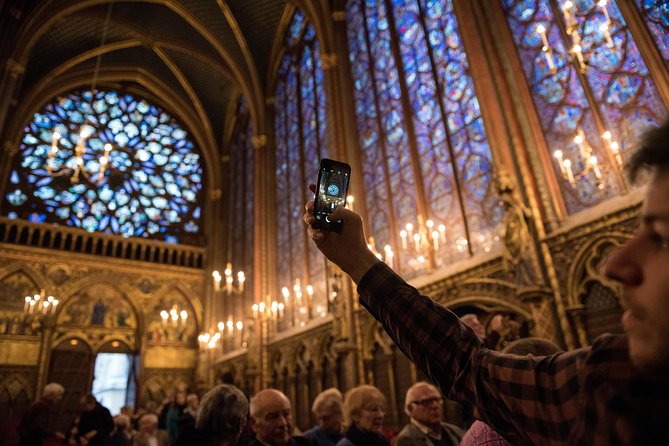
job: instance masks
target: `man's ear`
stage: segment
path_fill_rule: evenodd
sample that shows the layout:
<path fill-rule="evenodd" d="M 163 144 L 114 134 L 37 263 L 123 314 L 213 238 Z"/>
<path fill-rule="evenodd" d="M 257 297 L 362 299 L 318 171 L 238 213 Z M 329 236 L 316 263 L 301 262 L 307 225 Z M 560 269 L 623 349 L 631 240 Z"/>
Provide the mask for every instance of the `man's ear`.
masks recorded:
<path fill-rule="evenodd" d="M 255 418 L 251 416 L 250 419 L 250 423 L 253 430 L 253 431 L 257 433 L 256 426 L 256 422 Z"/>

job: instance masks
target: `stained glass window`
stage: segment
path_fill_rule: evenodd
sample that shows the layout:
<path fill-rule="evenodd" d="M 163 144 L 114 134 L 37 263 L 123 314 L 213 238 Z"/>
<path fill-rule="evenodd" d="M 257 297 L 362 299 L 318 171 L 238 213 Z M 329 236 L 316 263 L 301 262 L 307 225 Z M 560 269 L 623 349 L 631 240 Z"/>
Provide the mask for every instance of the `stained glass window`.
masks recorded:
<path fill-rule="evenodd" d="M 304 204 L 309 197 L 308 184 L 316 181 L 319 159 L 327 156 L 325 98 L 319 48 L 314 29 L 300 10 L 294 13 L 283 42 L 283 54 L 277 76 L 275 96 L 276 179 L 277 225 L 277 255 L 278 285 L 280 289 L 285 287 L 293 293 L 298 282 L 306 300 L 306 285 L 313 285 L 313 295 L 311 305 L 312 316 L 323 314 L 327 308 L 325 259 L 312 244 L 308 242 L 304 225 L 300 222 Z M 296 314 L 294 320 L 298 325 L 308 318 L 305 314 Z"/>
<path fill-rule="evenodd" d="M 25 128 L 2 206 L 2 215 L 37 222 L 57 223 L 91 231 L 132 237 L 143 237 L 185 243 L 198 243 L 201 221 L 202 170 L 199 155 L 187 132 L 169 114 L 145 100 L 126 93 L 97 90 L 94 96 L 90 91 L 76 91 L 47 103 Z M 85 153 L 81 156 L 83 169 L 77 181 L 73 180 L 78 163 L 75 155 L 82 131 L 85 137 Z M 106 142 L 112 145 L 105 176 L 99 176 L 100 160 Z M 55 131 L 60 135 L 57 154 L 50 159 Z"/>
<path fill-rule="evenodd" d="M 254 203 L 254 164 L 253 129 L 247 100 L 242 97 L 239 102 L 236 114 L 236 122 L 234 127 L 231 141 L 230 158 L 231 180 L 229 225 L 227 245 L 229 249 L 227 258 L 232 264 L 234 271 L 241 270 L 247 275 L 244 287 L 246 296 L 253 296 L 253 232 L 254 221 L 253 217 Z M 245 308 L 239 308 L 235 310 L 231 308 L 233 314 L 236 310 L 241 314 L 235 314 L 235 319 L 243 319 Z"/>
<path fill-rule="evenodd" d="M 601 2 L 581 0 L 568 3 L 545 0 L 504 0 L 503 5 L 543 129 L 568 212 L 574 213 L 618 194 L 624 185 L 620 169 L 645 129 L 660 122 L 666 111 L 645 62 L 615 1 Z"/>
<path fill-rule="evenodd" d="M 667 65 L 669 66 L 669 3 L 665 0 L 636 0 L 637 5 L 641 11 L 644 19 Z"/>
<path fill-rule="evenodd" d="M 396 266 L 408 273 L 422 271 L 431 261 L 436 266 L 466 258 L 475 253 L 488 252 L 497 243 L 502 211 L 492 185 L 492 160 L 466 57 L 459 38 L 457 21 L 450 0 L 392 0 L 350 0 L 347 5 L 348 41 L 361 154 L 369 225 L 377 251 L 394 250 Z M 392 5 L 392 11 L 386 10 L 386 5 Z"/>

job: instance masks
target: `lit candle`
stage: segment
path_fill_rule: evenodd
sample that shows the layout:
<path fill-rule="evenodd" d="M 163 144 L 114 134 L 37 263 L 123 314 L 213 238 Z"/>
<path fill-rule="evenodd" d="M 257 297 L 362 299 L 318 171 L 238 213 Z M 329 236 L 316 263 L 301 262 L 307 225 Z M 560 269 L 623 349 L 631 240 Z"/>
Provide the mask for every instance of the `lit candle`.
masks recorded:
<path fill-rule="evenodd" d="M 543 43 L 544 49 L 545 52 L 549 48 L 549 44 L 546 35 L 546 29 L 542 24 L 538 24 L 536 28 L 537 33 L 540 34 Z"/>
<path fill-rule="evenodd" d="M 384 248 L 385 257 L 385 261 L 390 268 L 393 268 L 393 254 L 394 256 L 392 249 L 390 245 L 385 245 Z"/>
<path fill-rule="evenodd" d="M 416 252 L 419 252 L 420 250 L 420 239 L 421 239 L 420 235 L 416 233 L 416 234 L 413 235 L 413 237 L 415 244 L 415 248 Z"/>
<path fill-rule="evenodd" d="M 405 230 L 401 230 L 400 233 L 401 238 L 402 242 L 402 249 L 406 250 L 407 248 L 407 242 L 406 237 L 407 239 L 407 233 Z"/>
<path fill-rule="evenodd" d="M 607 24 L 611 22 L 610 17 L 607 10 L 607 0 L 599 0 L 598 5 L 602 10 L 605 16 Z"/>
<path fill-rule="evenodd" d="M 577 135 L 574 138 L 574 142 L 578 145 L 581 156 L 586 160 L 588 159 L 589 155 L 586 151 L 585 147 L 584 146 L 585 138 L 583 133 L 581 129 L 579 127 Z"/>
<path fill-rule="evenodd" d="M 580 45 L 579 44 L 575 44 L 572 50 L 575 55 L 576 55 L 581 71 L 585 71 L 586 67 L 583 57 L 582 53 L 582 49 Z"/>
<path fill-rule="evenodd" d="M 413 226 L 411 223 L 407 223 L 405 227 L 407 231 L 409 237 L 412 238 L 413 236 Z"/>
<path fill-rule="evenodd" d="M 617 163 L 618 163 L 619 167 L 622 167 L 622 158 L 619 150 L 619 146 L 617 142 L 613 141 L 614 142 L 611 142 L 609 146 L 612 152 L 613 153 Z"/>
<path fill-rule="evenodd" d="M 600 30 L 604 35 L 607 42 L 607 47 L 612 48 L 613 48 L 614 44 L 611 37 L 609 30 L 608 22 L 606 23 L 602 23 L 600 26 Z"/>
<path fill-rule="evenodd" d="M 551 73 L 554 74 L 556 73 L 556 67 L 552 57 L 552 53 L 550 49 L 550 48 L 545 46 L 543 49 L 544 55 L 547 62 L 547 64 Z"/>
<path fill-rule="evenodd" d="M 278 306 L 278 314 L 280 319 L 282 319 L 284 315 L 284 310 L 285 306 L 283 303 L 279 303 Z"/>
<path fill-rule="evenodd" d="M 445 231 L 446 227 L 444 226 L 446 225 L 440 224 L 438 228 L 440 234 L 441 242 L 444 243 L 446 242 Z"/>
<path fill-rule="evenodd" d="M 225 330 L 225 326 L 224 322 L 220 321 L 219 321 L 217 325 L 217 327 L 219 331 L 223 331 Z M 257 305 L 254 304 L 252 308 L 255 307 L 254 310 L 257 314 Z"/>
<path fill-rule="evenodd" d="M 288 302 L 289 297 L 290 293 L 288 288 L 287 287 L 283 287 L 282 289 L 282 293 L 285 302 Z"/>
<path fill-rule="evenodd" d="M 572 1 L 568 0 L 563 4 L 562 11 L 566 22 L 567 32 L 571 34 L 571 29 L 574 27 L 575 23 L 573 12 L 574 5 Z"/>
<path fill-rule="evenodd" d="M 352 195 L 348 195 L 346 199 L 347 206 L 352 212 L 353 210 L 354 196 Z"/>
<path fill-rule="evenodd" d="M 238 321 L 237 320 L 236 325 L 237 330 L 241 331 L 242 330 L 244 325 L 242 321 Z"/>
<path fill-rule="evenodd" d="M 162 319 L 163 327 L 166 327 L 169 316 L 168 312 L 166 310 L 162 310 L 160 313 L 160 315 Z"/>
<path fill-rule="evenodd" d="M 24 308 L 24 312 L 27 312 L 29 308 L 31 300 L 32 300 L 30 296 L 25 296 L 24 300 L 25 300 Z"/>
<path fill-rule="evenodd" d="M 439 235 L 438 231 L 434 231 L 432 232 L 433 246 L 434 250 L 437 251 L 439 250 Z"/>
<path fill-rule="evenodd" d="M 563 163 L 563 155 L 561 150 L 558 150 L 554 151 L 554 156 L 557 160 L 560 167 L 561 172 L 564 176 L 565 172 L 565 171 Z"/>
<path fill-rule="evenodd" d="M 220 283 L 222 278 L 220 274 L 217 270 L 216 270 L 212 272 L 212 276 L 214 280 L 214 287 L 215 291 L 220 291 Z"/>
<path fill-rule="evenodd" d="M 567 174 L 567 178 L 570 184 L 575 184 L 573 173 L 571 167 L 571 160 L 567 159 L 563 161 L 563 163 L 564 167 Z"/>
<path fill-rule="evenodd" d="M 601 179 L 601 173 L 598 167 L 597 161 L 597 157 L 593 155 L 593 156 L 590 157 L 589 162 L 593 169 L 593 171 L 597 179 Z"/>
<path fill-rule="evenodd" d="M 257 319 L 259 308 L 258 304 L 253 304 L 252 306 L 252 310 L 254 319 Z"/>
<path fill-rule="evenodd" d="M 242 271 L 239 271 L 237 275 L 239 284 L 239 289 L 240 293 L 244 291 L 245 275 L 246 274 Z"/>
<path fill-rule="evenodd" d="M 234 324 L 231 316 L 230 315 L 226 325 L 229 332 L 232 333 L 234 329 Z"/>

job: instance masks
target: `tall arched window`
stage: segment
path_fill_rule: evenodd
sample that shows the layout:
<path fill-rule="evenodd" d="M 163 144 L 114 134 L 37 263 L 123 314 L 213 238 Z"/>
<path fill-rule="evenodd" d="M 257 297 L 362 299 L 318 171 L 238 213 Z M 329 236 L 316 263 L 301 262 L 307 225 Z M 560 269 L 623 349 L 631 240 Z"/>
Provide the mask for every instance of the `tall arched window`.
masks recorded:
<path fill-rule="evenodd" d="M 228 239 L 226 245 L 228 249 L 226 260 L 231 262 L 234 271 L 243 270 L 247 279 L 244 286 L 244 295 L 253 296 L 253 241 L 253 227 L 255 223 L 253 216 L 254 204 L 254 163 L 253 128 L 247 99 L 243 97 L 239 100 L 236 115 L 236 120 L 232 135 L 230 151 L 230 167 L 231 183 Z M 236 321 L 243 319 L 246 309 L 242 307 L 244 299 L 240 299 L 236 304 L 227 309 Z"/>
<path fill-rule="evenodd" d="M 583 0 L 566 2 L 551 0 L 503 0 L 503 6 L 532 95 L 557 175 L 568 213 L 577 212 L 618 194 L 626 187 L 621 169 L 626 159 L 635 147 L 642 131 L 664 119 L 667 109 L 661 100 L 643 56 L 626 21 L 614 0 L 605 1 Z M 668 42 L 666 27 L 663 35 L 654 33 L 666 48 Z"/>
<path fill-rule="evenodd" d="M 279 288 L 285 288 L 292 294 L 287 298 L 292 301 L 291 309 L 296 309 L 295 305 L 302 306 L 302 312 L 291 313 L 291 321 L 300 324 L 309 317 L 305 312 L 311 311 L 312 316 L 325 313 L 327 306 L 325 260 L 312 243 L 308 242 L 306 232 L 301 220 L 304 204 L 308 197 L 307 185 L 316 180 L 319 158 L 327 157 L 326 132 L 325 98 L 319 48 L 314 29 L 301 11 L 295 11 L 284 38 L 283 53 L 277 77 L 275 96 L 276 175 L 277 229 L 277 267 Z M 306 285 L 313 285 L 313 295 L 309 299 L 306 290 Z M 295 299 L 303 292 L 300 303 Z"/>
<path fill-rule="evenodd" d="M 31 221 L 54 223 L 129 237 L 145 237 L 185 243 L 200 243 L 202 172 L 199 153 L 180 124 L 163 110 L 145 100 L 126 93 L 96 90 L 94 95 L 89 91 L 75 91 L 47 103 L 25 128 L 2 207 L 2 214 Z M 100 160 L 106 142 L 112 145 L 105 176 L 99 176 Z M 76 154 L 78 145 L 86 147 L 80 162 Z M 82 131 L 86 139 L 81 140 Z"/>
<path fill-rule="evenodd" d="M 502 214 L 498 198 L 492 186 L 492 160 L 480 111 L 470 75 L 468 62 L 459 37 L 457 21 L 450 0 L 350 0 L 347 5 L 348 41 L 352 74 L 369 224 L 376 248 L 387 256 L 389 248 L 394 253 L 392 262 L 406 274 L 418 273 L 432 266 L 438 266 L 468 257 L 474 253 L 489 252 L 497 242 L 497 233 Z"/>
<path fill-rule="evenodd" d="M 662 0 L 636 0 L 636 3 L 663 57 L 669 69 L 669 2 Z"/>

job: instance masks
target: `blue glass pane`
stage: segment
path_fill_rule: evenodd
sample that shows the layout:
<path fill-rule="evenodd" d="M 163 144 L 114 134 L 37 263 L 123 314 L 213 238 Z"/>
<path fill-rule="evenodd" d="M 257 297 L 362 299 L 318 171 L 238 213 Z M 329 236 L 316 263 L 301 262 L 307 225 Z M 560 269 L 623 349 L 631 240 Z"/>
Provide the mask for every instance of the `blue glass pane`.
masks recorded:
<path fill-rule="evenodd" d="M 202 186 L 202 171 L 199 154 L 187 133 L 176 120 L 157 107 L 129 94 L 121 96 L 116 91 L 85 91 L 73 91 L 66 96 L 56 98 L 34 114 L 32 121 L 26 125 L 20 145 L 21 156 L 17 157 L 9 181 L 17 187 L 10 188 L 2 207 L 3 215 L 12 213 L 26 219 L 35 219 L 34 215 L 41 215 L 38 220 L 82 228 L 88 231 L 148 238 L 165 239 L 166 233 L 183 243 L 199 243 L 200 209 Z M 100 171 L 106 143 L 112 144 L 103 176 Z M 149 228 L 149 224 L 162 228 L 159 232 Z"/>

